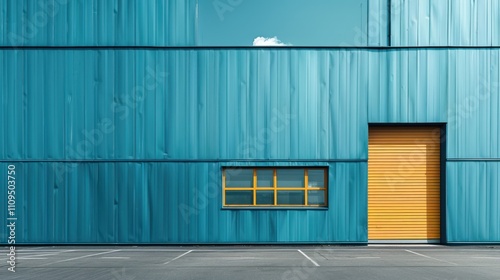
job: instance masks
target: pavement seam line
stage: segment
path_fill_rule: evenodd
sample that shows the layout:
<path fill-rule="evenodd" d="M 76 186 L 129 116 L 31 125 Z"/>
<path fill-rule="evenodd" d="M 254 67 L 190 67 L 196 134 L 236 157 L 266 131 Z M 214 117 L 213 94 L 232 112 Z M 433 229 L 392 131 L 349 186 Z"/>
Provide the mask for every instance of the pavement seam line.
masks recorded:
<path fill-rule="evenodd" d="M 456 266 L 458 266 L 458 264 L 451 262 L 435 258 L 425 255 L 409 250 L 405 250 L 405 251 L 422 257 L 435 260 L 438 261 L 450 264 Z"/>
<path fill-rule="evenodd" d="M 192 252 L 194 250 L 190 250 L 186 252 L 171 260 L 164 263 L 163 265 L 166 265 L 186 255 Z"/>
<path fill-rule="evenodd" d="M 319 267 L 320 265 L 307 255 L 303 252 L 300 250 L 297 251 L 300 253 L 310 261 L 316 266 Z"/>
<path fill-rule="evenodd" d="M 111 250 L 113 251 L 108 251 L 94 254 L 77 257 L 63 260 L 58 261 L 42 265 L 42 266 L 46 266 L 58 263 L 70 261 L 81 259 L 89 257 L 91 257 L 106 254 L 108 254 L 120 251 L 121 250 Z"/>

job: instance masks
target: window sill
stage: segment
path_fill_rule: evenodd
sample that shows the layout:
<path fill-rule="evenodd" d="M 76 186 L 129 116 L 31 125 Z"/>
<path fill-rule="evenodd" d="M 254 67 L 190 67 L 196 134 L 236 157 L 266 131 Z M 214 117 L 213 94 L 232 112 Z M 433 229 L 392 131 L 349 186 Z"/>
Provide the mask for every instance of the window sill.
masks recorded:
<path fill-rule="evenodd" d="M 329 209 L 328 206 L 295 206 L 297 207 L 291 206 L 240 206 L 242 207 L 236 206 L 225 206 L 220 209 L 223 210 L 274 210 L 317 210 L 324 211 Z"/>

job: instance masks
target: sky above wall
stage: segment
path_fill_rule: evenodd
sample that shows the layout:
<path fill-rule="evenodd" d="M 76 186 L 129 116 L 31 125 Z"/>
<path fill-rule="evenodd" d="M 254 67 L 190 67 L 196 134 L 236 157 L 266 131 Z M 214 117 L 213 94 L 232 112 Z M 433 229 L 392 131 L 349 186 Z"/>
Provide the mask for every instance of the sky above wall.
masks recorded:
<path fill-rule="evenodd" d="M 198 0 L 198 45 L 205 46 L 245 46 L 282 45 L 305 46 L 334 46 L 359 45 L 360 36 L 365 35 L 367 24 L 367 0 Z"/>

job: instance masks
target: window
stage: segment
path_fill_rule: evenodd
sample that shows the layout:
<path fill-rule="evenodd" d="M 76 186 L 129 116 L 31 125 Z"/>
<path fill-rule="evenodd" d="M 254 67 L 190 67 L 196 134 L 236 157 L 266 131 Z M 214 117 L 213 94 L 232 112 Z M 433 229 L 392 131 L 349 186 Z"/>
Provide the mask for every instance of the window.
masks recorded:
<path fill-rule="evenodd" d="M 291 207 L 302 206 L 323 207 L 327 205 L 327 168 L 254 168 L 232 167 L 223 169 L 223 206 L 236 207 L 242 206 L 247 207 L 269 207 L 282 206 Z"/>

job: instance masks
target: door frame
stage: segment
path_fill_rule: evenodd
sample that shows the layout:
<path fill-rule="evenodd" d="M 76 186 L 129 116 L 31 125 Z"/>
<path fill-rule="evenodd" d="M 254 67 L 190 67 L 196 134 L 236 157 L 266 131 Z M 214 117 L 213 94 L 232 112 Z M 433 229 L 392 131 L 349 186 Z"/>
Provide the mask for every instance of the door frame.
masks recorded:
<path fill-rule="evenodd" d="M 447 123 L 437 122 L 433 123 L 368 123 L 367 132 L 368 137 L 367 146 L 367 157 L 368 157 L 369 139 L 370 136 L 369 131 L 371 127 L 390 127 L 394 128 L 409 127 L 407 128 L 416 127 L 435 127 L 436 131 L 435 133 L 439 133 L 440 143 L 440 237 L 439 241 L 433 242 L 421 242 L 417 241 L 413 242 L 411 240 L 400 242 L 396 240 L 378 241 L 370 241 L 368 238 L 368 204 L 367 204 L 367 222 L 366 226 L 367 240 L 368 243 L 420 243 L 447 244 L 448 241 L 447 236 L 446 217 L 447 219 L 446 210 L 446 205 L 447 201 L 446 196 L 446 172 L 447 154 L 446 150 L 447 128 Z M 368 203 L 368 180 L 367 181 L 366 189 L 367 199 L 367 203 Z M 368 178 L 368 158 L 367 159 L 367 180 Z"/>

